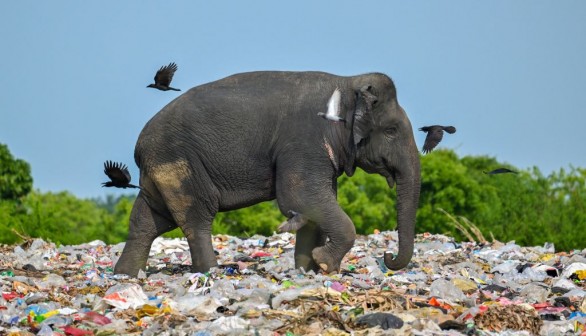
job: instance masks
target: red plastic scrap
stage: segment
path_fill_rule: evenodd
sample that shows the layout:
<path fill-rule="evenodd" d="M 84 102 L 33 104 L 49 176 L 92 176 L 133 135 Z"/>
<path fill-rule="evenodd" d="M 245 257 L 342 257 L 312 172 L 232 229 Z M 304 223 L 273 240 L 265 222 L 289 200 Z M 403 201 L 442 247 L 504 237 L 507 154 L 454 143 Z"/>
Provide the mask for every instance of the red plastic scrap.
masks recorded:
<path fill-rule="evenodd" d="M 438 300 L 434 297 L 432 297 L 427 303 L 433 306 L 442 308 L 446 310 L 450 310 L 454 308 L 450 305 L 446 303 L 442 302 Z"/>
<path fill-rule="evenodd" d="M 4 300 L 9 301 L 21 296 L 18 293 L 14 292 L 6 292 L 1 294 Z"/>
<path fill-rule="evenodd" d="M 82 320 L 90 321 L 98 325 L 104 325 L 108 324 L 112 322 L 109 318 L 103 315 L 93 311 L 88 311 L 82 316 Z"/>
<path fill-rule="evenodd" d="M 270 253 L 262 251 L 256 251 L 249 256 L 253 258 L 260 257 L 271 257 L 272 255 Z"/>
<path fill-rule="evenodd" d="M 65 326 L 61 328 L 65 333 L 66 335 L 77 336 L 84 336 L 89 335 L 87 336 L 92 336 L 94 335 L 92 331 L 83 329 L 76 328 L 71 326 Z"/>
<path fill-rule="evenodd" d="M 472 319 L 477 315 L 483 314 L 484 313 L 488 310 L 488 306 L 484 305 L 479 305 L 476 313 L 467 313 L 463 318 L 464 321 L 466 321 L 470 319 Z"/>
<path fill-rule="evenodd" d="M 536 303 L 531 305 L 537 310 L 549 307 L 551 307 L 551 304 L 550 304 L 546 302 L 541 302 L 543 303 Z"/>
<path fill-rule="evenodd" d="M 104 296 L 104 299 L 113 300 L 111 301 L 127 302 L 126 298 L 122 297 L 119 292 L 115 292 L 108 295 Z"/>
<path fill-rule="evenodd" d="M 557 314 L 569 309 L 566 307 L 557 307 L 545 302 L 542 303 L 538 303 L 531 305 L 541 314 Z"/>

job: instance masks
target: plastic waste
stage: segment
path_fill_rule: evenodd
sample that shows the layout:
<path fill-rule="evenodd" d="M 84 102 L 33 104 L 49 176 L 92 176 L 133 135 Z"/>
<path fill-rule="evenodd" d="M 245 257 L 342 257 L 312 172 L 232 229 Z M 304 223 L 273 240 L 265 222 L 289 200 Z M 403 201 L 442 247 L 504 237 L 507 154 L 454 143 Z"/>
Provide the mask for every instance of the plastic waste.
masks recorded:
<path fill-rule="evenodd" d="M 127 283 L 129 284 L 119 284 L 114 286 L 107 290 L 103 299 L 102 298 L 102 302 L 120 309 L 126 309 L 131 308 L 135 309 L 147 303 L 148 299 L 147 295 L 143 292 L 142 288 L 137 284 Z"/>
<path fill-rule="evenodd" d="M 240 239 L 226 235 L 213 236 L 219 266 L 205 273 L 191 273 L 189 251 L 185 240 L 160 238 L 151 250 L 147 268 L 138 279 L 113 274 L 113 268 L 124 244 L 108 245 L 98 241 L 74 246 L 55 246 L 41 240 L 26 248 L 14 246 L 0 253 L 0 306 L 0 334 L 18 335 L 32 332 L 42 335 L 65 334 L 65 326 L 70 335 L 109 334 L 180 335 L 273 335 L 276 331 L 285 335 L 321 334 L 334 335 L 355 332 L 353 321 L 377 313 L 392 313 L 404 323 L 401 331 L 388 329 L 387 333 L 426 335 L 468 333 L 497 335 L 490 325 L 506 326 L 510 316 L 520 321 L 514 334 L 580 334 L 586 327 L 586 304 L 584 286 L 586 279 L 586 251 L 555 252 L 551 246 L 522 247 L 517 244 L 458 242 L 447 236 L 427 234 L 417 235 L 413 260 L 407 268 L 396 271 L 386 270 L 382 257 L 385 252 L 397 248 L 397 232 L 378 232 L 367 237 L 358 237 L 354 246 L 343 261 L 341 273 L 328 275 L 294 268 L 294 246 L 296 236 L 286 233 Z M 513 334 L 513 331 L 499 331 L 498 335 Z M 46 269 L 41 273 L 36 269 L 37 263 Z"/>
<path fill-rule="evenodd" d="M 437 279 L 433 281 L 430 287 L 430 295 L 438 297 L 451 302 L 459 302 L 463 301 L 467 298 L 462 291 L 462 290 L 457 287 L 450 281 L 443 279 Z"/>
<path fill-rule="evenodd" d="M 195 316 L 199 320 L 205 321 L 210 320 L 217 316 L 217 308 L 223 305 L 217 298 L 210 296 L 205 296 L 192 293 L 188 293 L 183 296 L 176 298 L 175 301 L 170 301 L 169 304 L 172 309 L 187 315 Z"/>
<path fill-rule="evenodd" d="M 302 288 L 291 288 L 285 290 L 278 294 L 272 299 L 271 303 L 271 307 L 274 309 L 279 309 L 284 302 L 288 302 L 297 299 L 303 290 Z"/>
<path fill-rule="evenodd" d="M 39 289 L 44 290 L 48 290 L 56 287 L 65 286 L 67 283 L 63 277 L 56 274 L 51 273 L 36 282 L 36 285 Z"/>
<path fill-rule="evenodd" d="M 525 297 L 526 302 L 533 303 L 545 302 L 550 293 L 549 287 L 544 286 L 536 283 L 530 283 L 521 289 L 520 294 L 521 296 Z"/>
<path fill-rule="evenodd" d="M 517 260 L 508 260 L 504 262 L 497 265 L 492 268 L 490 272 L 492 273 L 496 273 L 497 272 L 502 274 L 506 274 L 511 272 L 512 271 L 516 271 L 517 266 L 521 263 Z"/>
<path fill-rule="evenodd" d="M 227 334 L 234 335 L 240 335 L 244 333 L 250 322 L 241 318 L 236 316 L 232 316 L 228 317 L 222 316 L 211 323 L 209 327 L 209 331 L 213 334 L 218 334 L 223 335 Z"/>
<path fill-rule="evenodd" d="M 389 313 L 385 313 L 380 312 L 376 313 L 370 314 L 360 316 L 355 323 L 358 325 L 365 325 L 369 328 L 379 326 L 384 330 L 391 329 L 399 329 L 403 327 L 404 322 L 398 317 Z"/>
<path fill-rule="evenodd" d="M 40 325 L 48 325 L 53 327 L 57 327 L 66 326 L 72 323 L 73 321 L 72 317 L 59 315 L 55 315 L 43 320 Z"/>
<path fill-rule="evenodd" d="M 586 271 L 586 263 L 578 262 L 574 262 L 565 268 L 561 276 L 565 278 L 568 278 L 577 272 L 582 271 Z"/>
<path fill-rule="evenodd" d="M 97 312 L 93 311 L 89 311 L 84 313 L 81 315 L 81 320 L 87 321 L 91 321 L 93 323 L 101 326 L 109 324 L 112 322 L 111 319 Z"/>

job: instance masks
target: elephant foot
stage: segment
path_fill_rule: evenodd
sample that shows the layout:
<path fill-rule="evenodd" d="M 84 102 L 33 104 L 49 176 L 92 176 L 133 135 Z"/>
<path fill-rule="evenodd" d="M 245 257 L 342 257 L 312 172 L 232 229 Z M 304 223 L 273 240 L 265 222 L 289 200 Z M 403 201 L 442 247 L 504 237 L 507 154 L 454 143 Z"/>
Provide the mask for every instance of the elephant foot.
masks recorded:
<path fill-rule="evenodd" d="M 215 263 L 207 265 L 208 266 L 193 266 L 191 267 L 191 271 L 194 273 L 205 273 L 209 271 L 212 267 L 217 267 L 218 265 L 216 261 Z"/>
<path fill-rule="evenodd" d="M 315 248 L 312 252 L 312 256 L 315 262 L 324 273 L 328 274 L 332 273 L 336 273 L 340 271 L 341 259 L 337 260 L 331 255 L 333 254 L 329 252 L 325 246 Z"/>
<path fill-rule="evenodd" d="M 114 274 L 120 274 L 127 275 L 131 277 L 136 278 L 137 277 L 140 270 L 140 268 L 137 268 L 133 266 L 128 266 L 120 264 L 117 264 L 114 268 Z"/>

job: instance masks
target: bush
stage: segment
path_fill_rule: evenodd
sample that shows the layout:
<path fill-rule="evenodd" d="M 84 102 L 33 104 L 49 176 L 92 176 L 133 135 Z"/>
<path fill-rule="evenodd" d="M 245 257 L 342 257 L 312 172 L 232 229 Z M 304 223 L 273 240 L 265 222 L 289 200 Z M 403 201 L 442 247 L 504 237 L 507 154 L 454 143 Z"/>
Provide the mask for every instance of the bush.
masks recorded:
<path fill-rule="evenodd" d="M 0 143 L 0 200 L 17 200 L 26 195 L 31 191 L 33 183 L 30 166 L 25 160 L 14 159 L 6 145 Z"/>

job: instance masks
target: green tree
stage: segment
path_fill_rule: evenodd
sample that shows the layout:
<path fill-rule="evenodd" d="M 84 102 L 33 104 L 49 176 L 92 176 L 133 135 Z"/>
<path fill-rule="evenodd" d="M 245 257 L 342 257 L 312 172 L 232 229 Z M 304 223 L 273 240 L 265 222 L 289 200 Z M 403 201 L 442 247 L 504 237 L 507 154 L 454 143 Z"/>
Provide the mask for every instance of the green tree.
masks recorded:
<path fill-rule="evenodd" d="M 270 236 L 274 233 L 278 226 L 285 218 L 280 212 L 275 201 L 270 201 L 261 203 L 248 207 L 231 211 L 217 213 L 212 224 L 212 234 L 227 234 L 240 237 L 249 237 L 258 234 L 266 236 Z M 166 237 L 183 237 L 182 231 L 178 228 L 163 235 Z"/>
<path fill-rule="evenodd" d="M 239 236 L 251 236 L 255 234 L 260 234 L 265 236 L 269 236 L 273 234 L 277 227 L 285 218 L 280 212 L 274 200 L 268 202 L 264 202 L 245 208 L 233 211 L 225 212 L 221 212 L 217 214 L 212 226 L 213 234 L 222 233 Z"/>
<path fill-rule="evenodd" d="M 470 220 L 474 221 L 489 217 L 493 206 L 498 206 L 498 200 L 497 190 L 492 186 L 482 183 L 481 179 L 483 174 L 473 165 L 466 165 L 453 151 L 443 150 L 437 150 L 428 155 L 422 156 L 421 161 L 421 189 L 419 209 L 417 215 L 417 232 L 427 231 L 434 233 L 444 233 L 461 238 L 460 233 L 452 226 L 447 218 L 439 209 L 442 209 L 451 214 L 471 216 Z M 493 160 L 481 158 L 486 163 Z"/>
<path fill-rule="evenodd" d="M 50 192 L 46 193 L 33 192 L 25 199 L 24 204 L 27 208 L 28 215 L 24 224 L 18 231 L 32 237 L 42 237 L 50 240 L 56 243 L 69 244 L 77 244 L 97 239 L 95 231 L 101 228 L 104 210 L 99 208 L 93 201 L 84 199 L 79 199 L 67 192 L 54 193 Z"/>
<path fill-rule="evenodd" d="M 93 228 L 92 236 L 103 241 L 111 244 L 125 241 L 127 237 L 129 224 L 130 215 L 136 196 L 132 195 L 123 195 L 116 197 L 114 195 L 108 194 L 105 199 L 94 199 L 93 201 L 97 206 L 103 210 L 101 219 L 102 225 Z"/>
<path fill-rule="evenodd" d="M 0 144 L 0 199 L 9 200 L 16 200 L 26 195 L 31 191 L 33 183 L 30 166 L 26 161 L 19 159 L 15 159 L 11 154 L 6 144 Z"/>
<path fill-rule="evenodd" d="M 372 233 L 374 229 L 385 230 L 393 230 L 396 225 L 396 211 L 395 207 L 396 199 L 396 189 L 390 189 L 385 179 L 381 176 L 373 174 L 369 174 L 358 168 L 352 178 L 344 175 L 338 179 L 338 200 L 340 205 L 353 221 L 358 234 L 367 234 Z"/>

